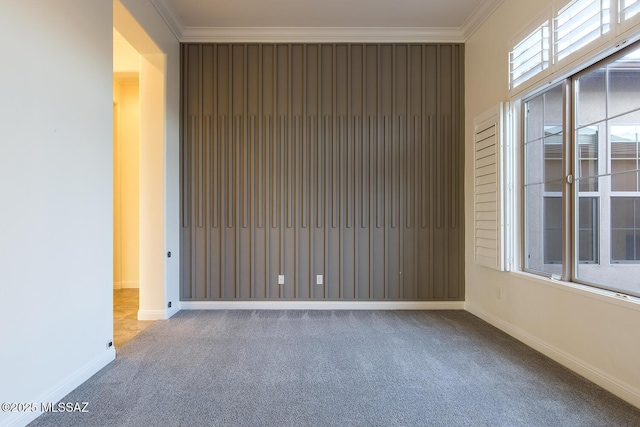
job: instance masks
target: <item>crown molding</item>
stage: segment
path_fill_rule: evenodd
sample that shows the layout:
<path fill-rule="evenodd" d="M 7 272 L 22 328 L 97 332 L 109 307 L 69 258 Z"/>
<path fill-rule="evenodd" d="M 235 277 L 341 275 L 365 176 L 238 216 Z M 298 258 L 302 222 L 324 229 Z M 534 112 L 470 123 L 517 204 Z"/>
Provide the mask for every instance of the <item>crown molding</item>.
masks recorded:
<path fill-rule="evenodd" d="M 338 43 L 429 43 L 452 42 L 464 42 L 464 36 L 461 30 L 457 28 L 389 27 L 252 27 L 186 27 L 179 41 L 187 43 L 248 43 L 252 42 L 299 43 L 333 42 Z"/>
<path fill-rule="evenodd" d="M 166 0 L 150 0 L 150 2 L 160 15 L 179 42 L 182 41 L 183 34 L 185 30 L 185 25 L 181 18 L 170 3 Z"/>
<path fill-rule="evenodd" d="M 356 43 L 464 43 L 479 29 L 505 0 L 483 0 L 464 22 L 461 27 L 186 27 L 183 21 L 168 0 L 149 0 L 178 40 L 184 43 L 253 43 L 257 42 L 266 43 L 315 43 L 319 42 Z"/>
<path fill-rule="evenodd" d="M 481 2 L 478 6 L 466 20 L 460 28 L 465 42 L 489 19 L 489 18 L 502 4 L 505 0 L 486 0 Z"/>

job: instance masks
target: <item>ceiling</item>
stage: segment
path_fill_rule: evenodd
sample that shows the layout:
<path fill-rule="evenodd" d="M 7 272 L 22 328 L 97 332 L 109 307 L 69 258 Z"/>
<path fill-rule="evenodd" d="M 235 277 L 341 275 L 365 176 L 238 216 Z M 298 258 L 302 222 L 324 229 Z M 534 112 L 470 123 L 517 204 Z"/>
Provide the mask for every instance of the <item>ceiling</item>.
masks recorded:
<path fill-rule="evenodd" d="M 465 41 L 504 0 L 288 0 L 150 0 L 179 39 L 184 42 L 227 41 L 348 41 L 405 41 L 410 42 L 447 41 L 458 42 Z"/>

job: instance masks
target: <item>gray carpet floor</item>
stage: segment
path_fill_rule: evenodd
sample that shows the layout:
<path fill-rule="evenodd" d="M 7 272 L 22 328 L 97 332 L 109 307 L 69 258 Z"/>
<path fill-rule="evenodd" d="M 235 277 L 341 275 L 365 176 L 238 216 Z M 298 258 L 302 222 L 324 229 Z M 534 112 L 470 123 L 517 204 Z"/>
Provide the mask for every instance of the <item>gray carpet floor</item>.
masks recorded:
<path fill-rule="evenodd" d="M 640 426 L 640 411 L 465 311 L 182 311 L 168 321 L 158 321 L 118 351 L 118 358 L 62 400 L 66 402 L 89 402 L 88 413 L 47 413 L 30 424 L 36 426 Z"/>

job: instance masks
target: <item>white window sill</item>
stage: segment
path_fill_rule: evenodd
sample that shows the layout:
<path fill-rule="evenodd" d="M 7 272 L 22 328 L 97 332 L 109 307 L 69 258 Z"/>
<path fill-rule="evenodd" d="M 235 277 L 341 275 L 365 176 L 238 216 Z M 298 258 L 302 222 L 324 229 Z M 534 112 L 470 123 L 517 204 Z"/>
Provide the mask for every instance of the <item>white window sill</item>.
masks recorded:
<path fill-rule="evenodd" d="M 579 295 L 633 310 L 640 311 L 640 298 L 629 296 L 623 296 L 615 292 L 576 283 L 549 278 L 522 271 L 512 271 L 507 274 L 515 275 L 518 279 L 523 279 L 536 284 L 552 287 L 552 288 Z"/>

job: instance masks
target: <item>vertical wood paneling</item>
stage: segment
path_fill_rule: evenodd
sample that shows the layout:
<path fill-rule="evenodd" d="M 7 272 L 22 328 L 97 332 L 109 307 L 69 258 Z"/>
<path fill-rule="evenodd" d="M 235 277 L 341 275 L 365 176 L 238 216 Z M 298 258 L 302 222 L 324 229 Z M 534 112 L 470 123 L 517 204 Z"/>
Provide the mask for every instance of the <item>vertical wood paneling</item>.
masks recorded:
<path fill-rule="evenodd" d="M 220 207 L 219 172 L 220 168 L 219 165 L 220 159 L 219 144 L 217 120 L 216 120 L 215 116 L 208 116 L 207 120 L 209 124 L 210 134 L 209 138 L 211 142 L 210 159 L 211 164 L 209 165 L 211 189 L 210 196 L 211 208 L 211 228 L 219 228 L 219 205 Z"/>
<path fill-rule="evenodd" d="M 273 135 L 271 147 L 271 175 L 270 179 L 272 187 L 271 188 L 271 201 L 270 199 L 271 208 L 272 228 L 275 228 L 279 226 L 280 174 L 280 164 L 281 158 L 279 154 L 280 143 L 278 130 L 281 128 L 281 122 L 280 117 L 274 114 L 272 121 Z"/>
<path fill-rule="evenodd" d="M 451 165 L 451 199 L 452 203 L 451 207 L 452 215 L 452 228 L 457 228 L 459 220 L 459 210 L 458 206 L 459 192 L 458 183 L 459 166 L 458 145 L 456 142 L 460 137 L 456 128 L 453 127 L 455 123 L 459 121 L 459 115 L 460 107 L 459 103 L 453 102 L 452 110 L 451 129 L 452 134 L 449 141 L 452 150 Z M 456 54 L 452 54 L 452 71 L 460 73 L 459 60 L 460 53 Z M 453 78 L 452 89 L 452 99 L 456 99 L 460 96 L 459 94 L 458 79 Z M 458 46 L 453 48 L 457 50 Z"/>
<path fill-rule="evenodd" d="M 221 44 L 182 46 L 182 85 L 183 97 L 181 159 L 181 297 L 188 300 L 281 298 L 288 299 L 463 299 L 462 160 L 462 47 L 457 45 Z M 277 274 L 285 274 L 285 285 L 277 285 Z M 324 275 L 324 285 L 315 284 L 316 274 Z"/>
<path fill-rule="evenodd" d="M 405 176 L 405 201 L 406 223 L 407 228 L 412 228 L 413 216 L 414 215 L 413 206 L 414 199 L 411 191 L 412 187 L 410 184 L 413 180 L 414 173 L 411 167 L 414 151 L 415 127 L 412 122 L 411 105 L 412 89 L 412 76 L 411 72 L 412 64 L 412 46 L 407 46 L 406 73 L 406 105 L 405 128 Z"/>
<path fill-rule="evenodd" d="M 204 210 L 204 164 L 203 166 L 204 158 L 204 138 L 200 135 L 194 142 L 196 145 L 196 158 L 194 159 L 196 164 L 196 209 L 197 227 L 201 228 L 205 225 L 203 224 Z"/>
<path fill-rule="evenodd" d="M 190 275 L 192 279 L 190 289 L 190 293 L 193 297 L 197 297 L 196 292 L 197 278 L 196 274 L 197 264 L 197 251 L 197 225 L 194 219 L 197 210 L 194 207 L 194 202 L 197 197 L 197 182 L 193 175 L 196 169 L 194 159 L 194 153 L 197 149 L 196 144 L 197 134 L 196 136 L 197 118 L 194 114 L 190 118 L 189 129 L 189 145 L 190 149 L 189 152 L 190 156 L 189 161 L 190 168 L 189 181 L 193 184 L 193 188 L 189 190 L 192 194 L 189 207 L 190 217 L 189 222 L 194 224 L 189 231 L 190 231 L 190 253 L 192 254 L 190 266 Z"/>
<path fill-rule="evenodd" d="M 310 190 L 309 186 L 310 174 L 309 151 L 309 141 L 310 141 L 308 129 L 307 106 L 307 44 L 303 45 L 302 70 L 302 108 L 301 127 L 300 131 L 302 135 L 302 141 L 300 165 L 301 169 L 301 192 L 302 214 L 301 222 L 303 228 L 307 228 L 309 221 L 309 196 Z"/>
<path fill-rule="evenodd" d="M 183 146 L 182 172 L 184 193 L 182 198 L 184 207 L 183 212 L 183 228 L 191 228 L 191 215 L 192 211 L 191 206 L 192 193 L 191 189 L 192 185 L 191 172 L 192 174 L 192 168 L 190 164 L 192 159 L 192 153 L 194 144 L 196 123 L 197 118 L 194 114 L 188 117 L 188 123 L 186 127 L 186 137 Z"/>
<path fill-rule="evenodd" d="M 405 205 L 406 203 L 406 225 L 409 229 L 413 228 L 415 219 L 416 187 L 416 171 L 415 164 L 417 156 L 416 142 L 419 137 L 418 126 L 418 115 L 410 116 L 409 114 L 406 118 L 406 127 L 407 131 L 406 140 L 407 147 L 405 160 L 406 182 L 405 192 L 406 196 Z"/>
<path fill-rule="evenodd" d="M 368 187 L 369 181 L 369 165 L 367 153 L 370 153 L 370 146 L 368 143 L 368 139 L 365 139 L 365 135 L 368 135 L 365 128 L 367 121 L 367 46 L 362 44 L 362 115 L 359 117 L 361 133 L 360 134 L 362 139 L 361 148 L 361 155 L 360 157 L 362 166 L 361 173 L 361 196 L 360 200 L 361 212 L 361 228 L 368 228 L 369 209 L 366 205 L 367 203 L 366 196 L 370 194 Z M 365 141 L 367 141 L 366 148 L 365 145 Z"/>
<path fill-rule="evenodd" d="M 353 160 L 354 149 L 355 141 L 354 143 L 353 127 L 349 127 L 352 123 L 352 90 L 351 86 L 352 82 L 352 71 L 351 67 L 352 55 L 352 46 L 348 44 L 347 51 L 347 70 L 346 79 L 347 101 L 347 114 L 345 121 L 347 139 L 346 162 L 347 184 L 345 198 L 346 196 L 346 227 L 351 229 L 354 219 L 354 201 L 356 165 Z"/>
<path fill-rule="evenodd" d="M 309 262 L 310 266 L 309 283 L 309 294 L 310 298 L 314 298 L 314 289 L 316 269 L 315 260 L 315 251 L 314 242 L 315 244 L 314 219 L 315 215 L 314 208 L 317 202 L 314 183 L 317 183 L 316 161 L 317 159 L 317 116 L 310 116 L 309 121 L 309 156 L 308 160 L 309 170 L 309 181 L 308 185 L 309 191 L 309 210 L 310 214 L 309 239 Z"/>
<path fill-rule="evenodd" d="M 368 210 L 366 204 L 369 195 L 368 186 L 369 181 L 368 156 L 369 151 L 365 136 L 365 121 L 362 116 L 357 116 L 355 119 L 355 127 L 358 133 L 358 149 L 357 162 L 359 166 L 358 181 L 358 205 L 360 214 L 359 223 L 361 228 L 367 228 L 368 224 L 367 220 L 368 214 Z"/>

